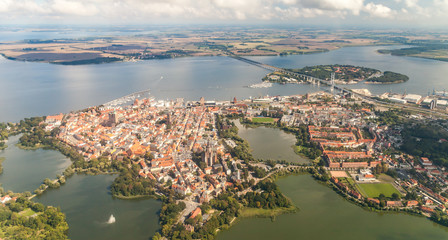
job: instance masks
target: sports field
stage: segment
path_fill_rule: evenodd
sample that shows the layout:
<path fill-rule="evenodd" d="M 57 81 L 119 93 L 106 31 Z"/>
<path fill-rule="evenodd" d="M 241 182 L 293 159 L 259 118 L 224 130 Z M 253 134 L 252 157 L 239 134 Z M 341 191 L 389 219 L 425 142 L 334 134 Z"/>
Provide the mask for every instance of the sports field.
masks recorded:
<path fill-rule="evenodd" d="M 378 197 L 381 193 L 385 195 L 386 197 L 390 197 L 394 193 L 401 195 L 397 189 L 391 184 L 387 183 L 380 183 L 376 184 L 358 184 L 363 195 L 367 195 L 367 197 L 374 198 Z"/>

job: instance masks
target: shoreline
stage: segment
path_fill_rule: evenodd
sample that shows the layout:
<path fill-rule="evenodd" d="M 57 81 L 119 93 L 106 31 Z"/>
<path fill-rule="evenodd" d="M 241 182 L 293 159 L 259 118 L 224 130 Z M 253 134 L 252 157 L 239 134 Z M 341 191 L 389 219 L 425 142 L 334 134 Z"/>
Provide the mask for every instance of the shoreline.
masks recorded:
<path fill-rule="evenodd" d="M 402 80 L 398 80 L 400 81 L 386 82 L 378 82 L 364 81 L 363 83 L 365 84 L 380 85 L 397 84 L 406 82 L 408 81 Z"/>
<path fill-rule="evenodd" d="M 94 62 L 90 61 L 96 61 L 100 58 L 105 59 L 110 57 L 102 57 L 91 59 L 78 60 L 65 62 L 65 61 L 60 62 L 44 61 L 32 60 L 20 59 L 13 57 L 7 55 L 3 53 L 0 53 L 1 56 L 8 60 L 22 62 L 43 63 L 59 65 L 75 66 L 78 65 L 92 65 L 113 63 L 126 62 L 131 62 L 133 61 L 125 58 L 120 59 L 116 58 L 116 60 L 110 61 Z M 333 51 L 348 47 L 358 47 L 381 46 L 386 46 L 401 45 L 399 44 L 367 44 L 363 45 L 357 45 L 337 46 L 336 48 L 332 49 L 318 50 L 306 52 L 296 52 L 285 54 L 280 53 L 276 53 L 268 54 L 270 53 L 260 54 L 235 54 L 236 56 L 243 57 L 270 57 L 275 56 L 282 57 L 292 55 L 308 55 L 324 53 Z M 147 59 L 136 59 L 136 61 L 157 60 L 172 59 L 188 57 L 196 58 L 196 57 L 219 56 L 229 56 L 228 54 L 224 54 L 217 52 L 219 53 L 212 53 L 201 55 L 186 55 L 174 57 L 172 56 L 162 57 L 158 57 Z M 79 63 L 81 62 L 88 62 L 86 63 Z"/>

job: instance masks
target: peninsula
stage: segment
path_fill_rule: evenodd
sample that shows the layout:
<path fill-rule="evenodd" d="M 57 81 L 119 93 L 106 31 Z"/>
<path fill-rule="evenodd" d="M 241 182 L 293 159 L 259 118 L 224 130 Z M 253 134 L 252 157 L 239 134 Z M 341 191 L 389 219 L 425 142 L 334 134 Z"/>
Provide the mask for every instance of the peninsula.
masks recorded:
<path fill-rule="evenodd" d="M 347 92 L 336 95 L 322 92 L 303 95 L 266 97 L 242 100 L 222 101 L 184 101 L 180 99 L 163 101 L 152 98 L 134 99 L 133 104 L 106 104 L 66 114 L 28 119 L 8 126 L 10 132 L 24 132 L 19 144 L 29 147 L 43 146 L 55 149 L 72 159 L 73 163 L 64 173 L 53 180 L 47 178 L 34 194 L 43 194 L 47 189 L 62 186 L 73 173 L 101 174 L 120 173 L 110 188 L 113 196 L 125 199 L 148 197 L 160 199 L 163 203 L 160 215 L 161 230 L 152 239 L 179 237 L 183 239 L 214 238 L 218 230 L 231 226 L 238 217 L 258 216 L 275 218 L 278 214 L 296 211 L 296 207 L 280 191 L 274 182 L 277 177 L 297 173 L 310 173 L 317 180 L 329 186 L 349 200 L 367 209 L 378 211 L 403 211 L 426 216 L 444 225 L 448 218 L 444 209 L 448 195 L 440 186 L 446 186 L 447 182 L 440 178 L 431 176 L 444 173 L 447 162 L 442 149 L 432 153 L 434 157 L 429 158 L 425 149 L 415 145 L 415 138 L 425 139 L 425 145 L 437 144 L 423 134 L 425 129 L 438 132 L 437 138 L 446 139 L 448 133 L 422 114 L 397 110 L 384 111 L 385 106 Z M 245 125 L 274 127 L 295 134 L 297 141 L 294 151 L 309 158 L 308 164 L 270 160 L 260 160 L 253 157 L 247 142 L 238 135 L 238 130 L 231 119 L 238 119 Z M 418 118 L 409 118 L 408 114 L 420 114 Z M 416 126 L 419 131 L 408 131 Z M 12 199 L 7 204 L 11 209 Z M 435 121 L 445 122 L 442 118 Z"/>

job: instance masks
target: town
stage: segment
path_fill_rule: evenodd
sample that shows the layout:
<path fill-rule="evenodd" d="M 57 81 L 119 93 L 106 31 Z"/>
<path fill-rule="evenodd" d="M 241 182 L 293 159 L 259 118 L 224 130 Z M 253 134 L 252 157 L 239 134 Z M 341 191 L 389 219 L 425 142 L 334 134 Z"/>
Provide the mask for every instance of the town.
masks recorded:
<path fill-rule="evenodd" d="M 304 95 L 279 96 L 227 101 L 205 101 L 204 97 L 197 101 L 185 101 L 181 99 L 165 101 L 152 98 L 136 99 L 132 104 L 124 106 L 100 106 L 64 115 L 48 116 L 45 121 L 46 130 L 60 129 L 57 138 L 76 149 L 88 161 L 101 157 L 122 161 L 124 157 L 134 159 L 133 164 L 139 166 L 139 177 L 156 181 L 159 185 L 167 187 L 181 196 L 187 207 L 182 213 L 181 219 L 195 218 L 201 212 L 200 205 L 206 203 L 238 185 L 252 181 L 252 185 L 267 177 L 256 173 L 261 169 L 269 175 L 293 167 L 306 169 L 314 165 L 321 180 L 325 180 L 344 196 L 361 205 L 384 210 L 392 209 L 424 214 L 429 217 L 436 213 L 446 215 L 448 181 L 446 169 L 441 164 L 435 165 L 429 158 L 416 156 L 397 151 L 404 142 L 401 132 L 405 126 L 398 124 L 388 125 L 381 119 L 391 111 L 377 111 L 373 103 L 349 94 L 341 95 L 324 92 L 317 92 Z M 226 116 L 233 119 L 240 118 L 243 123 L 255 125 L 268 125 L 285 129 L 305 128 L 308 147 L 296 146 L 298 153 L 311 158 L 310 164 L 278 163 L 274 164 L 238 158 L 234 151 L 238 144 L 230 138 L 218 133 L 233 126 L 231 122 L 217 124 Z M 417 113 L 407 118 L 424 122 L 426 117 Z M 239 187 L 243 194 L 251 189 Z M 192 225 L 185 224 L 186 228 L 192 230 Z"/>

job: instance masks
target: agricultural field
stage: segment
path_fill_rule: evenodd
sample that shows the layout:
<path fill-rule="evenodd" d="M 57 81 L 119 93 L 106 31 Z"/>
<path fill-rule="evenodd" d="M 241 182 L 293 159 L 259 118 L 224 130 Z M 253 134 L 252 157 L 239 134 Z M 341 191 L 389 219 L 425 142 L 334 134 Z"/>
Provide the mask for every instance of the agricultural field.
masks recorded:
<path fill-rule="evenodd" d="M 371 37 L 360 36 L 359 31 L 344 30 L 336 31 L 315 31 L 308 29 L 280 29 L 276 28 L 268 29 L 264 28 L 260 29 L 256 28 L 250 30 L 231 27 L 227 28 L 202 29 L 198 28 L 183 28 L 171 27 L 160 31 L 156 30 L 152 33 L 132 35 L 112 35 L 102 36 L 100 31 L 98 36 L 72 39 L 32 39 L 14 42 L 0 42 L 0 54 L 11 60 L 24 61 L 44 62 L 69 65 L 100 63 L 119 61 L 129 61 L 170 58 L 190 56 L 240 55 L 245 56 L 303 54 L 329 51 L 348 46 L 374 45 L 381 44 L 378 40 Z"/>
<path fill-rule="evenodd" d="M 358 184 L 362 194 L 364 195 L 364 194 L 371 198 L 375 198 L 379 197 L 380 194 L 384 194 L 387 197 L 391 197 L 393 193 L 397 193 L 397 194 L 401 195 L 400 193 L 392 184 L 388 183 L 375 183 L 373 184 Z"/>

